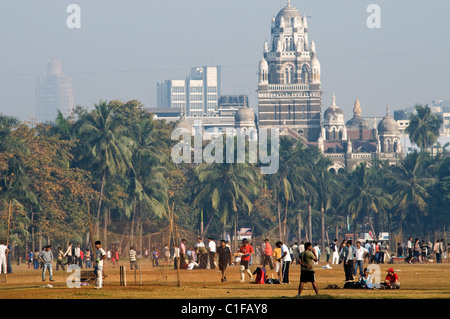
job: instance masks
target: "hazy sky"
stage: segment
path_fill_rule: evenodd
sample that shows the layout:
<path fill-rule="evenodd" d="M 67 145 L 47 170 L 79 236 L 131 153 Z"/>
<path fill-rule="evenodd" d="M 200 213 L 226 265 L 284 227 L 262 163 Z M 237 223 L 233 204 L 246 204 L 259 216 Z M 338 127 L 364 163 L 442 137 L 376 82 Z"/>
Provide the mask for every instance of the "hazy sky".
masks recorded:
<path fill-rule="evenodd" d="M 90 107 L 102 100 L 123 100 L 138 99 L 147 107 L 156 107 L 156 81 L 168 79 L 183 79 L 193 66 L 222 65 L 222 94 L 249 94 L 251 107 L 256 108 L 257 69 L 263 50 L 264 41 L 270 39 L 271 17 L 287 4 L 287 0 L 107 0 L 1 0 L 0 5 L 0 113 L 16 116 L 23 120 L 35 117 L 35 87 L 37 75 L 45 73 L 48 59 L 62 59 L 63 72 L 71 77 L 75 88 L 75 104 Z M 323 111 L 331 104 L 332 92 L 336 93 L 337 103 L 343 110 L 347 120 L 351 117 L 354 100 L 360 98 L 363 116 L 384 116 L 387 100 L 393 110 L 412 106 L 416 103 L 430 103 L 434 99 L 450 99 L 450 27 L 449 23 L 450 1 L 444 0 L 320 0 L 310 1 L 292 0 L 292 5 L 309 18 L 309 40 L 314 39 L 322 69 Z M 66 7 L 73 2 L 81 7 L 81 29 L 68 29 Z M 373 2 L 381 7 L 381 29 L 369 29 L 365 23 L 368 17 L 367 8 Z"/>

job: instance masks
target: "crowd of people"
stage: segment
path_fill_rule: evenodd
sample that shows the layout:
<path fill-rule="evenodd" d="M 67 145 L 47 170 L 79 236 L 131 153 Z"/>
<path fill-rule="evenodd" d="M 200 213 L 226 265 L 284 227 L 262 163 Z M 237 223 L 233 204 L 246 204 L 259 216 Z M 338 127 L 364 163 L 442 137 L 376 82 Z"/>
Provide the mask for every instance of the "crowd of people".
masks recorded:
<path fill-rule="evenodd" d="M 253 281 L 255 273 L 261 280 L 260 269 L 264 269 L 263 281 L 267 279 L 266 269 L 272 270 L 272 283 L 290 284 L 289 273 L 291 264 L 301 265 L 301 276 L 298 292 L 300 296 L 305 282 L 311 282 L 314 290 L 318 293 L 315 277 L 314 266 L 318 264 L 321 259 L 333 265 L 342 264 L 346 283 L 356 283 L 365 288 L 374 288 L 374 281 L 368 268 L 363 264 L 374 264 L 395 263 L 397 258 L 407 263 L 426 263 L 433 260 L 439 263 L 448 258 L 449 245 L 445 244 L 443 239 L 436 240 L 434 244 L 410 237 L 406 244 L 399 243 L 394 254 L 386 241 L 359 241 L 345 240 L 339 243 L 337 239 L 323 248 L 317 244 L 298 242 L 289 245 L 277 240 L 273 246 L 266 238 L 260 247 L 253 247 L 247 239 L 243 239 L 239 247 L 234 252 L 227 240 L 220 240 L 217 245 L 213 237 L 204 241 L 200 236 L 196 243 L 188 247 L 186 239 L 182 239 L 179 245 L 171 249 L 168 243 L 160 248 L 154 247 L 150 253 L 143 247 L 143 257 L 150 257 L 153 266 L 157 267 L 162 264 L 169 265 L 172 261 L 174 269 L 218 269 L 221 273 L 221 282 L 227 282 L 227 268 L 231 265 L 239 265 L 240 282 Z M 119 263 L 120 249 L 114 245 L 105 251 L 101 246 L 101 242 L 95 242 L 96 250 L 93 254 L 89 248 L 84 249 L 78 244 L 69 243 L 68 247 L 63 250 L 60 246 L 53 256 L 52 245 L 47 245 L 40 251 L 27 251 L 27 263 L 29 268 L 42 269 L 42 280 L 46 281 L 46 273 L 49 272 L 49 280 L 53 281 L 52 264 L 56 261 L 56 270 L 66 270 L 66 266 L 75 265 L 81 268 L 94 268 L 97 276 L 96 288 L 101 289 L 103 280 L 97 275 L 102 273 L 103 261 L 110 264 L 114 267 Z M 400 288 L 399 279 L 393 268 L 388 268 L 385 280 L 380 284 L 390 288 Z M 142 256 L 131 246 L 128 252 L 128 258 L 131 270 L 138 269 L 138 258 Z M 6 259 L 9 252 L 8 246 L 0 243 L 0 265 L 2 273 L 6 271 Z M 249 269 L 253 262 L 260 266 L 253 272 Z"/>
<path fill-rule="evenodd" d="M 56 270 L 60 270 L 65 271 L 67 267 L 74 265 L 80 268 L 93 268 L 96 279 L 96 284 L 94 289 L 101 289 L 103 285 L 103 263 L 106 258 L 107 260 L 107 254 L 101 246 L 101 241 L 96 241 L 94 245 L 96 249 L 95 255 L 92 255 L 91 251 L 88 247 L 83 251 L 78 243 L 75 247 L 73 243 L 69 243 L 68 247 L 65 251 L 59 246 L 57 250 L 56 259 L 52 249 L 52 245 L 45 245 L 41 251 L 37 250 L 34 253 L 30 250 L 28 250 L 27 259 L 28 268 L 38 269 L 42 269 L 42 281 L 46 282 L 46 273 L 49 272 L 49 281 L 54 281 L 53 276 L 53 262 L 56 262 Z"/>
<path fill-rule="evenodd" d="M 79 244 L 74 245 L 73 243 L 69 243 L 68 247 L 64 250 L 60 247 L 58 247 L 55 255 L 56 257 L 56 270 L 61 270 L 65 271 L 68 265 L 76 265 L 81 268 L 92 268 L 92 255 L 91 250 L 87 248 L 83 250 Z M 27 255 L 27 262 L 28 268 L 41 269 L 45 266 L 40 257 L 41 253 L 46 250 L 46 245 L 41 251 L 37 249 L 33 252 L 30 250 L 28 250 Z M 50 248 L 53 248 L 49 244 Z"/>

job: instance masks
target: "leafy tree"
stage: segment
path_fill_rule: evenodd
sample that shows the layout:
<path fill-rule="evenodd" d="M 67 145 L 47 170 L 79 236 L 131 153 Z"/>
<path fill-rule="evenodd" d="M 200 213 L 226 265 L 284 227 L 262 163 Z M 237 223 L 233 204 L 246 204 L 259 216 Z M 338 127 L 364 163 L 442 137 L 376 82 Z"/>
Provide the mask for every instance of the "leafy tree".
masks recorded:
<path fill-rule="evenodd" d="M 378 214 L 389 208 L 389 204 L 392 199 L 391 195 L 386 192 L 381 185 L 377 185 L 374 173 L 376 173 L 376 168 L 370 168 L 364 163 L 360 163 L 349 176 L 349 182 L 347 186 L 347 192 L 348 196 L 342 205 L 344 205 L 346 213 L 350 216 L 353 226 L 353 233 L 356 234 L 358 230 L 357 226 L 360 224 L 373 213 Z"/>
<path fill-rule="evenodd" d="M 410 121 L 408 126 L 405 131 L 410 136 L 410 140 L 422 149 L 426 150 L 434 144 L 439 136 L 439 131 L 443 121 L 440 115 L 433 114 L 428 106 L 416 105 L 415 107 L 416 113 L 410 114 Z"/>
<path fill-rule="evenodd" d="M 101 176 L 95 176 L 101 180 L 100 185 L 100 195 L 98 200 L 97 215 L 97 226 L 100 219 L 100 214 L 104 192 L 104 188 L 108 178 L 119 175 L 123 176 L 130 167 L 132 154 L 129 148 L 131 141 L 126 130 L 129 128 L 125 126 L 119 121 L 120 118 L 116 116 L 119 104 L 112 102 L 100 101 L 100 103 L 95 105 L 95 109 L 91 112 L 83 115 L 80 119 L 76 129 L 76 133 L 78 140 L 82 141 L 82 146 L 86 152 L 81 156 L 82 162 L 82 167 L 90 170 L 94 172 L 99 172 Z"/>
<path fill-rule="evenodd" d="M 430 162 L 430 158 L 428 153 L 423 151 L 410 153 L 406 158 L 402 160 L 398 166 L 394 168 L 393 172 L 396 179 L 396 190 L 393 195 L 393 202 L 397 213 L 399 213 L 402 220 L 408 221 L 408 224 L 415 224 L 416 232 L 423 235 L 424 229 L 424 222 L 429 214 L 429 207 L 427 200 L 430 198 L 429 187 L 436 183 L 436 178 L 430 175 L 427 168 Z"/>

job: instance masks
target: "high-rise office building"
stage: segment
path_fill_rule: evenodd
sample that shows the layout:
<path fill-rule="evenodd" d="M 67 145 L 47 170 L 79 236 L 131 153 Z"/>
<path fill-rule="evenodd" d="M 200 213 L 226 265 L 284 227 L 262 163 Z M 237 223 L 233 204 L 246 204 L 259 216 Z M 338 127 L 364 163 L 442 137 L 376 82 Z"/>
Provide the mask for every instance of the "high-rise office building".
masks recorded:
<path fill-rule="evenodd" d="M 49 60 L 46 73 L 38 77 L 36 88 L 36 118 L 38 122 L 53 122 L 56 118 L 59 110 L 66 116 L 75 108 L 74 97 L 74 89 L 70 78 L 63 74 L 62 69 L 62 65 L 60 60 Z"/>
<path fill-rule="evenodd" d="M 309 141 L 317 141 L 320 133 L 321 99 L 322 93 L 320 75 L 320 64 L 317 57 L 314 41 L 310 42 L 308 38 L 308 28 L 306 16 L 302 16 L 298 10 L 289 3 L 272 19 L 271 32 L 271 42 L 265 42 L 263 56 L 259 65 L 258 97 L 259 127 L 287 127 L 295 131 Z"/>
<path fill-rule="evenodd" d="M 184 80 L 168 80 L 157 82 L 157 107 L 162 108 L 180 108 L 190 116 L 209 116 L 218 110 L 218 102 L 221 91 L 220 66 L 210 67 L 205 66 L 192 68 L 189 76 Z"/>

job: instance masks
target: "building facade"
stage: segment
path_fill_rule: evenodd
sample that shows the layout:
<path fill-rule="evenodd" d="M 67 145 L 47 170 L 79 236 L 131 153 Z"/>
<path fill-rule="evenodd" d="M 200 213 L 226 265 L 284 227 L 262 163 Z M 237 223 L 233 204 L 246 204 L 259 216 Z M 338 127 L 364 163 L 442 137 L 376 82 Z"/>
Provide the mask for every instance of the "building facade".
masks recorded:
<path fill-rule="evenodd" d="M 195 67 L 191 69 L 190 75 L 183 80 L 168 80 L 157 82 L 157 108 L 179 108 L 184 110 L 190 116 L 209 116 L 216 112 L 218 108 L 219 99 L 221 92 L 221 71 L 219 66 L 211 67 L 203 66 L 205 67 Z"/>
<path fill-rule="evenodd" d="M 70 78 L 63 74 L 62 69 L 62 64 L 60 60 L 49 60 L 46 73 L 38 77 L 36 87 L 36 120 L 41 123 L 55 121 L 59 110 L 66 116 L 72 112 L 75 106 L 74 97 L 74 88 Z"/>
<path fill-rule="evenodd" d="M 271 32 L 271 41 L 264 44 L 263 57 L 259 64 L 258 91 L 258 118 L 260 127 L 275 127 L 282 128 L 287 126 L 310 142 L 317 141 L 320 133 L 321 107 L 322 91 L 320 77 L 320 65 L 317 55 L 314 41 L 309 42 L 307 20 L 306 16 L 302 16 L 298 10 L 289 3 L 272 19 Z"/>
<path fill-rule="evenodd" d="M 332 104 L 324 113 L 321 132 L 320 136 L 316 145 L 321 151 L 333 164 L 328 168 L 334 172 L 338 173 L 342 171 L 352 171 L 357 166 L 364 163 L 370 166 L 377 162 L 387 162 L 391 165 L 394 165 L 403 158 L 403 151 L 398 124 L 390 115 L 388 105 L 386 115 L 380 120 L 373 119 L 371 122 L 362 117 L 362 110 L 360 101 L 356 99 L 353 110 L 353 117 L 349 121 L 345 122 L 344 115 L 341 109 L 336 103 L 336 98 L 333 93 L 333 100 Z"/>

